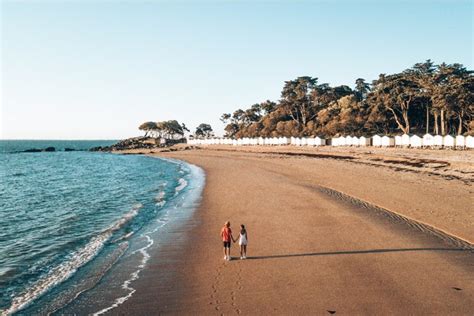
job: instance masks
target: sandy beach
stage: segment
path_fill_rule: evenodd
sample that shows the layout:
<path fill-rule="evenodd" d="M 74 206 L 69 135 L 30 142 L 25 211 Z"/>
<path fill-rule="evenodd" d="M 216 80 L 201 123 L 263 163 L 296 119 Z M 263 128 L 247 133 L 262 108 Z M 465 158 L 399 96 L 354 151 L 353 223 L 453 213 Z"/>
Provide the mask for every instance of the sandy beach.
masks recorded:
<path fill-rule="evenodd" d="M 206 184 L 201 203 L 192 220 L 169 231 L 171 242 L 160 249 L 135 285 L 137 291 L 130 300 L 113 311 L 117 314 L 310 314 L 471 314 L 474 310 L 474 275 L 473 152 L 357 149 L 310 149 L 285 147 L 243 148 L 217 146 L 211 148 L 145 153 L 170 158 L 180 159 L 199 166 L 206 172 Z M 230 220 L 235 236 L 241 223 L 246 224 L 249 236 L 248 260 L 238 260 L 238 244 L 232 247 L 233 261 L 224 262 L 219 232 L 225 220 Z"/>

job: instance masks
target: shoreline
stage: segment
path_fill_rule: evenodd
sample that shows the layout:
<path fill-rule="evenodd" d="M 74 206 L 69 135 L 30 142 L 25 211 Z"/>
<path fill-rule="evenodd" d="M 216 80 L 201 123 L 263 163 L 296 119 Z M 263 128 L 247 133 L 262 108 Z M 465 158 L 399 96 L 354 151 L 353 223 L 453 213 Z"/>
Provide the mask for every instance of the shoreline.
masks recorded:
<path fill-rule="evenodd" d="M 452 272 L 457 271 L 454 277 L 465 276 L 459 282 L 465 283 L 472 278 L 472 267 L 467 263 L 473 258 L 472 250 L 465 250 L 469 246 L 449 242 L 431 234 L 417 224 L 418 218 L 413 222 L 376 215 L 371 208 L 376 205 L 393 210 L 382 203 L 359 204 L 363 197 L 328 185 L 330 179 L 320 177 L 313 171 L 323 167 L 327 170 L 335 170 L 344 166 L 362 173 L 372 168 L 379 170 L 374 185 L 381 179 L 387 187 L 410 178 L 407 186 L 420 189 L 411 179 L 418 177 L 424 180 L 427 175 L 402 172 L 371 166 L 350 164 L 341 160 L 271 155 L 262 152 L 220 151 L 205 149 L 154 153 L 183 160 L 203 167 L 209 182 L 204 189 L 201 205 L 182 231 L 175 234 L 185 240 L 180 246 L 169 245 L 165 250 L 175 264 L 149 267 L 147 281 L 137 285 L 137 296 L 118 309 L 119 313 L 142 313 L 152 312 L 177 314 L 266 313 L 310 312 L 322 313 L 321 299 L 325 302 L 332 301 L 335 289 L 321 292 L 318 301 L 310 293 L 321 291 L 310 286 L 332 278 L 337 284 L 336 289 L 344 294 L 342 311 L 356 313 L 371 300 L 378 299 L 368 289 L 354 293 L 351 279 L 335 280 L 342 271 L 368 271 L 356 279 L 369 287 L 378 284 L 390 284 L 386 278 L 394 278 L 393 273 L 408 273 L 395 284 L 376 287 L 383 293 L 399 293 L 398 282 L 407 282 L 412 297 L 426 300 L 428 294 L 441 299 L 446 305 L 437 309 L 465 314 L 468 308 L 474 308 L 473 289 L 463 283 L 463 307 L 454 307 L 454 302 L 460 302 L 448 293 L 442 294 L 451 299 L 447 302 L 433 286 L 415 284 L 414 280 L 424 273 L 439 279 L 444 284 L 453 278 Z M 235 232 L 240 222 L 248 224 L 250 236 L 249 261 L 232 261 L 228 263 L 222 261 L 218 232 L 224 221 L 230 219 Z M 360 264 L 367 265 L 365 260 L 335 262 L 337 269 L 320 262 L 318 270 L 311 267 L 310 260 L 336 260 L 339 254 L 355 258 L 362 255 L 371 257 L 371 268 L 380 271 L 375 277 Z M 297 239 L 280 232 L 280 225 L 305 227 L 308 221 L 325 232 L 312 237 L 295 230 Z M 319 191 L 323 187 L 330 187 L 356 198 L 357 204 Z M 400 312 L 392 296 L 387 297 L 377 311 Z M 286 236 L 279 242 L 269 239 L 262 225 L 266 218 L 276 235 Z M 402 308 L 404 312 L 426 312 L 435 307 L 423 304 Z M 441 200 L 444 204 L 434 201 L 437 208 L 430 218 L 435 219 L 453 200 Z M 354 230 L 350 238 L 332 237 L 329 231 L 339 232 L 341 228 Z M 412 218 L 397 201 L 391 205 L 406 218 Z M 437 275 L 426 262 L 434 263 L 448 272 Z M 175 275 L 165 284 L 160 283 L 160 278 L 167 270 Z M 469 192 L 471 186 L 455 180 L 455 187 Z M 452 186 L 451 181 L 441 178 L 429 179 L 443 185 Z M 357 225 L 367 226 L 367 231 L 376 233 L 373 238 L 360 231 Z M 283 303 L 284 297 L 292 297 L 299 305 Z M 316 204 L 293 199 L 300 194 Z M 366 179 L 360 178 L 359 190 L 366 189 Z M 407 294 L 397 297 L 397 302 L 410 300 Z M 355 177 L 344 169 L 339 172 L 347 178 Z M 413 204 L 427 208 L 434 204 L 425 202 Z M 265 282 L 276 285 L 277 290 L 264 287 Z M 459 230 L 466 236 L 471 227 Z M 400 266 L 417 272 L 402 272 Z M 374 238 L 378 234 L 382 236 L 388 234 L 390 238 Z M 291 267 L 302 266 L 295 273 Z M 376 312 L 368 306 L 363 311 Z M 439 227 L 428 220 L 428 226 Z M 274 261 L 276 266 L 268 265 L 267 261 Z M 281 288 L 282 277 L 287 283 Z M 360 241 L 352 245 L 353 238 Z M 341 185 L 336 175 L 334 181 Z M 329 214 L 325 208 L 334 209 Z M 232 251 L 235 258 L 237 246 Z M 409 254 L 408 261 L 402 259 Z M 300 296 L 294 298 L 293 291 Z M 295 214 L 288 214 L 290 208 Z M 473 241 L 467 240 L 471 247 Z M 366 194 L 373 195 L 369 190 Z"/>
<path fill-rule="evenodd" d="M 33 292 L 34 296 L 26 292 L 16 297 L 11 306 L 4 310 L 0 310 L 1 315 L 13 313 L 67 313 L 91 314 L 98 315 L 112 311 L 118 306 L 134 296 L 134 282 L 140 278 L 150 258 L 156 257 L 161 244 L 167 242 L 169 227 L 179 227 L 196 212 L 201 196 L 203 186 L 205 182 L 205 175 L 201 168 L 183 161 L 170 158 L 156 157 L 131 157 L 126 160 L 149 161 L 147 172 L 156 171 L 152 179 L 158 178 L 159 182 L 150 187 L 143 186 L 147 191 L 136 195 L 137 202 L 130 210 L 92 238 L 90 242 L 77 250 L 77 260 L 83 260 L 70 274 L 57 276 L 51 272 L 37 282 L 44 282 L 37 286 L 42 292 Z M 43 288 L 39 287 L 46 283 L 45 277 L 52 278 L 53 276 L 62 278 L 59 283 Z M 72 264 L 67 261 L 53 269 L 57 269 Z M 138 223 L 131 222 L 138 218 Z M 140 221 L 147 218 L 146 222 Z"/>

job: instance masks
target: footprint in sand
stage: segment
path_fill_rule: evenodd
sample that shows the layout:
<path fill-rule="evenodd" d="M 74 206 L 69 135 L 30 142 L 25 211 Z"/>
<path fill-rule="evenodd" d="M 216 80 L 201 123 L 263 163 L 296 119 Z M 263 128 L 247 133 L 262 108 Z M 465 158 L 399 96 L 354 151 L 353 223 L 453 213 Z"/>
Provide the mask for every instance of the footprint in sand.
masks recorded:
<path fill-rule="evenodd" d="M 457 291 L 461 291 L 462 289 L 457 287 L 453 287 L 451 288 Z"/>
<path fill-rule="evenodd" d="M 334 314 L 337 312 L 334 310 L 328 310 L 326 311 L 330 314 Z"/>

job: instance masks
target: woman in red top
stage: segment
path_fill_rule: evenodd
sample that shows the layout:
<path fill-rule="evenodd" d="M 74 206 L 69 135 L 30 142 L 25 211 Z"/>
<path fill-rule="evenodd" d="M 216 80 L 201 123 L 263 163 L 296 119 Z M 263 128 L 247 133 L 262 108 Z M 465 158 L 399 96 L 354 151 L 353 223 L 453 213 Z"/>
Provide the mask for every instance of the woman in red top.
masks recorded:
<path fill-rule="evenodd" d="M 228 260 L 227 261 L 231 260 L 231 259 L 230 253 L 231 241 L 235 242 L 235 240 L 233 236 L 232 235 L 232 231 L 230 227 L 230 222 L 226 221 L 228 222 L 225 222 L 224 226 L 221 231 L 221 236 L 223 241 L 224 251 L 224 260 Z"/>

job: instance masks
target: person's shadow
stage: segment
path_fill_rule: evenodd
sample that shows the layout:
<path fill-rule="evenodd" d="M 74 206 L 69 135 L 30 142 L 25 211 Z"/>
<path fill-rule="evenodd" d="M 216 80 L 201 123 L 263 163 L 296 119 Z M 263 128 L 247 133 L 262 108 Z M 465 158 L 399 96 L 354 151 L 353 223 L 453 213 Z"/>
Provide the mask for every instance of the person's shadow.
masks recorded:
<path fill-rule="evenodd" d="M 269 259 L 288 258 L 295 257 L 318 256 L 345 255 L 368 254 L 384 253 L 399 252 L 412 252 L 431 251 L 464 252 L 473 252 L 473 249 L 453 248 L 401 248 L 397 249 L 377 249 L 363 250 L 345 251 L 323 252 L 306 253 L 288 254 L 271 255 L 261 256 L 250 256 L 246 258 L 250 260 L 261 259 Z"/>

